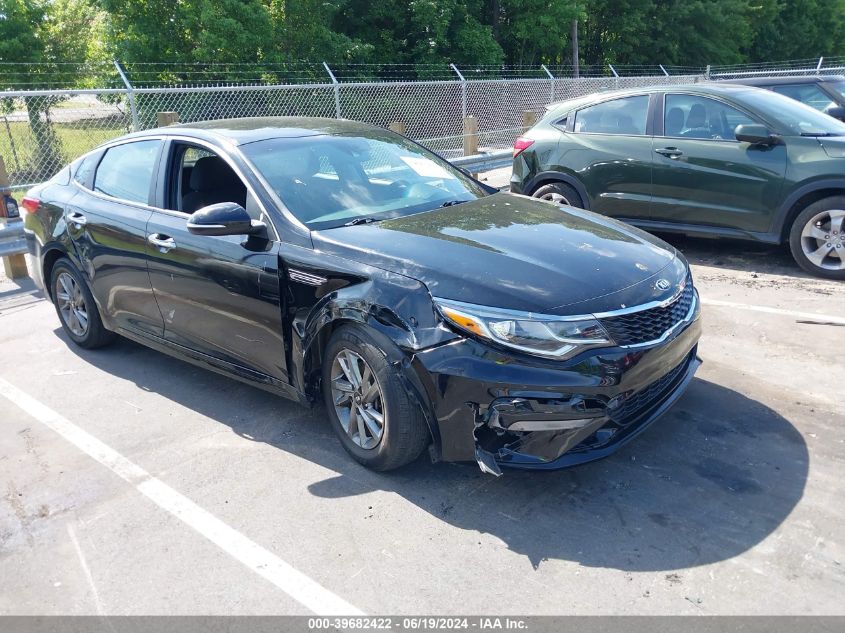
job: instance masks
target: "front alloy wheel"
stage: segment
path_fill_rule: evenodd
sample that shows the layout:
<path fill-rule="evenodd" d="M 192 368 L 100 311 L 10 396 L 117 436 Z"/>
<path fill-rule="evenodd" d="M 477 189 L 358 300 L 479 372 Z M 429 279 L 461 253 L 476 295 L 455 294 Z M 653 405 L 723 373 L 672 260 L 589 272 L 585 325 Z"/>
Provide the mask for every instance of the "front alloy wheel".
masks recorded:
<path fill-rule="evenodd" d="M 343 348 L 335 357 L 331 371 L 331 390 L 335 411 L 343 430 L 356 445 L 366 450 L 372 450 L 380 444 L 384 431 L 384 401 L 377 377 L 365 360 L 353 351 Z"/>
<path fill-rule="evenodd" d="M 829 270 L 840 270 L 845 269 L 845 234 L 843 230 L 845 223 L 845 210 L 824 210 L 811 218 L 805 225 L 802 231 L 801 247 L 805 255 L 812 263 L 821 268 Z"/>
<path fill-rule="evenodd" d="M 362 324 L 349 324 L 340 327 L 332 334 L 324 352 L 322 367 L 322 386 L 323 396 L 332 427 L 344 448 L 356 461 L 374 470 L 385 471 L 394 469 L 414 461 L 431 441 L 428 427 L 421 396 L 410 391 L 407 376 L 403 376 L 402 359 L 405 355 L 390 339 Z"/>
<path fill-rule="evenodd" d="M 814 275 L 831 279 L 845 280 L 845 196 L 838 196 L 820 200 L 810 205 L 799 214 L 793 224 L 790 234 L 790 246 L 793 256 L 802 268 Z"/>

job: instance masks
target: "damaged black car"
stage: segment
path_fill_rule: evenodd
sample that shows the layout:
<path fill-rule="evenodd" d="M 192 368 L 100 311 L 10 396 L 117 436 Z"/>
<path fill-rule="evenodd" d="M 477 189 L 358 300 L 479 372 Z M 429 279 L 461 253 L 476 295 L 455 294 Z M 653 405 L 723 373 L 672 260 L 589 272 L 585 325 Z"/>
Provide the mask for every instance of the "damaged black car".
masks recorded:
<path fill-rule="evenodd" d="M 699 366 L 700 306 L 686 260 L 674 248 L 638 229 L 589 212 L 491 189 L 422 147 L 390 131 L 347 121 L 295 118 L 225 120 L 156 129 L 121 137 L 85 155 L 23 199 L 31 271 L 52 300 L 67 339 L 85 348 L 103 347 L 119 335 L 308 405 L 322 401 L 341 444 L 356 461 L 380 471 L 404 466 L 428 449 L 435 460 L 476 461 L 484 471 L 500 475 L 502 467 L 554 470 L 607 456 L 642 431 L 681 396 Z"/>

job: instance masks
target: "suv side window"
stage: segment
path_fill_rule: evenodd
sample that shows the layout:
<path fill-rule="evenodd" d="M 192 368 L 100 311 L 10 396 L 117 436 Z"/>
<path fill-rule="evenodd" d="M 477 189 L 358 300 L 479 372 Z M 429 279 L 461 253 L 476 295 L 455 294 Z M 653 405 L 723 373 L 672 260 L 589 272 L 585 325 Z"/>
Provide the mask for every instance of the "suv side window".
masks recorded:
<path fill-rule="evenodd" d="M 647 123 L 649 98 L 648 94 L 611 100 L 586 107 L 578 111 L 575 116 L 574 131 L 580 133 L 615 134 L 620 135 L 645 135 Z"/>
<path fill-rule="evenodd" d="M 816 110 L 823 111 L 832 105 L 836 105 L 830 97 L 820 88 L 814 84 L 792 84 L 788 85 L 780 85 L 772 86 L 771 90 L 815 108 Z"/>
<path fill-rule="evenodd" d="M 741 124 L 752 124 L 757 122 L 741 111 L 720 101 L 702 96 L 678 94 L 667 94 L 665 98 L 664 115 L 664 136 L 671 137 L 717 140 L 735 140 L 735 128 Z"/>
<path fill-rule="evenodd" d="M 155 164 L 163 141 L 157 140 L 147 140 L 126 143 L 108 149 L 97 167 L 93 188 L 97 192 L 130 202 L 148 204 Z"/>

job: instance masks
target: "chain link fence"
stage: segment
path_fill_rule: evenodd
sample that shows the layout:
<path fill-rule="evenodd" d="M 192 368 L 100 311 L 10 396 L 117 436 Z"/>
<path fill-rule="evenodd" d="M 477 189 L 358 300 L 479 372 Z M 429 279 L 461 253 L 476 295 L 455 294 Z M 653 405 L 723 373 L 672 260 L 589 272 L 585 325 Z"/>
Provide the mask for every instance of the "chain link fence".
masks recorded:
<path fill-rule="evenodd" d="M 236 70 L 211 63 L 171 71 L 152 63 L 123 68 L 116 62 L 109 76 L 101 71 L 89 84 L 108 86 L 104 88 L 0 91 L 0 155 L 4 160 L 13 188 L 24 188 L 48 179 L 70 161 L 102 143 L 131 131 L 156 127 L 158 112 L 175 112 L 182 123 L 234 117 L 301 116 L 353 119 L 384 127 L 399 122 L 408 136 L 451 159 L 463 154 L 466 117 L 475 117 L 474 144 L 481 153 L 510 147 L 523 128 L 525 111 L 541 115 L 550 103 L 575 98 L 599 91 L 655 85 L 681 84 L 759 74 L 834 73 L 845 69 L 844 59 L 823 59 L 760 65 L 695 68 L 632 67 L 601 69 L 582 69 L 582 77 L 572 77 L 571 67 L 487 67 L 460 69 L 455 66 L 415 66 L 368 65 L 332 67 L 314 64 L 266 69 L 245 67 Z M 227 76 L 227 82 L 208 85 L 215 73 Z"/>

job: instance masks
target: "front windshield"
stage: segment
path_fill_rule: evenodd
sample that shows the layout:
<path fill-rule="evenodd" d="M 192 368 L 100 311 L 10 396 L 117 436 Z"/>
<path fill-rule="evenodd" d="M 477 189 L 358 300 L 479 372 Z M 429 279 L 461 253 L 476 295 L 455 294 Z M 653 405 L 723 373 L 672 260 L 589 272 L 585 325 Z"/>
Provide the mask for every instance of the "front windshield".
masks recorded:
<path fill-rule="evenodd" d="M 824 85 L 832 90 L 839 96 L 840 100 L 845 100 L 845 81 L 827 81 Z"/>
<path fill-rule="evenodd" d="M 471 200 L 488 195 L 484 188 L 445 161 L 409 141 L 388 133 L 365 136 L 338 136 L 326 135 L 292 138 L 276 138 L 246 144 L 241 147 L 244 154 L 262 175 L 293 215 L 311 229 L 331 228 L 359 221 L 378 220 L 416 213 Z"/>
<path fill-rule="evenodd" d="M 741 101 L 760 111 L 765 117 L 781 123 L 791 134 L 814 136 L 845 135 L 845 124 L 809 106 L 782 95 L 770 91 L 756 90 L 748 90 L 741 94 Z"/>

